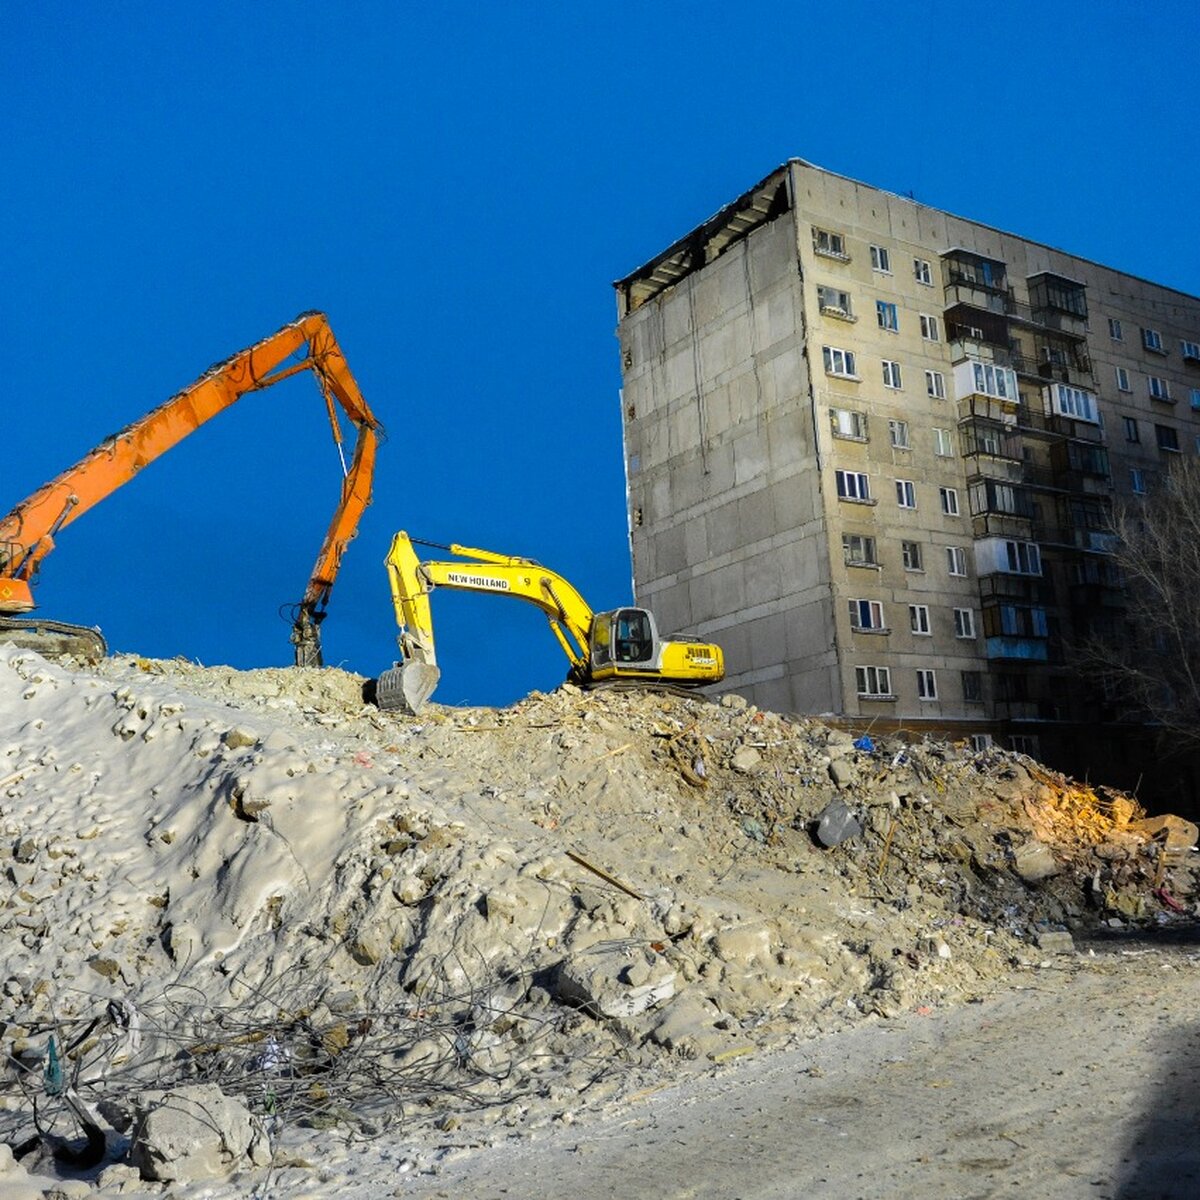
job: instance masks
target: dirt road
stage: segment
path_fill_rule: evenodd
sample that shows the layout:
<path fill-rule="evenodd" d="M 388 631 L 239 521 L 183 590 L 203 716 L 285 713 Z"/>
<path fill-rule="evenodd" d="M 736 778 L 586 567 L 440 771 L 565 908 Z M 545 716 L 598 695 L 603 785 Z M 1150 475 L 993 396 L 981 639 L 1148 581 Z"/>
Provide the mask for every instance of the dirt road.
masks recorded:
<path fill-rule="evenodd" d="M 1130 938 L 1090 943 L 1079 956 L 1028 972 L 1023 983 L 996 998 L 941 1013 L 916 1014 L 823 1038 L 799 1049 L 640 1098 L 600 1123 L 563 1124 L 548 1136 L 497 1147 L 447 1163 L 437 1175 L 399 1181 L 396 1195 L 417 1197 L 571 1197 L 575 1200 L 622 1200 L 627 1197 L 762 1200 L 799 1197 L 1095 1197 L 1196 1197 L 1200 1190 L 1200 943 L 1177 934 L 1168 945 Z"/>

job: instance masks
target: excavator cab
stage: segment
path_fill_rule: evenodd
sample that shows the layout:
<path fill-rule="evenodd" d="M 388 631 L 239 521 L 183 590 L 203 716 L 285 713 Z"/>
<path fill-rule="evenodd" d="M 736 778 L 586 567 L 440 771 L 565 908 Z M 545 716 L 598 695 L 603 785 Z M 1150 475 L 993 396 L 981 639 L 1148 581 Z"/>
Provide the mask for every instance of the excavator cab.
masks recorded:
<path fill-rule="evenodd" d="M 652 670 L 657 667 L 659 656 L 659 640 L 653 616 L 649 611 L 638 608 L 623 608 L 594 615 L 591 635 L 592 664 L 593 670 L 614 665 L 619 669 Z"/>

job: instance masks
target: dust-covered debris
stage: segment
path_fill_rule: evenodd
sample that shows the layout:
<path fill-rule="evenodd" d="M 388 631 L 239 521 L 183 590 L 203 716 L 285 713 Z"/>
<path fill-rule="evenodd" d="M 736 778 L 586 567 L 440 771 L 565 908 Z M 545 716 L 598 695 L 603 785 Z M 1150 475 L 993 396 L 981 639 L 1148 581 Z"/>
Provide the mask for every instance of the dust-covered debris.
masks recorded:
<path fill-rule="evenodd" d="M 94 1107 L 112 1129 L 132 1121 L 138 1092 L 208 1083 L 241 1100 L 276 1138 L 299 1125 L 376 1133 L 392 1124 L 532 1128 L 578 1106 L 691 1060 L 714 1061 L 872 1016 L 887 1017 L 979 997 L 1018 969 L 1073 950 L 1069 930 L 1091 923 L 1181 919 L 1197 906 L 1186 822 L 1149 823 L 1131 798 L 1081 786 L 1012 753 L 859 738 L 815 720 L 791 720 L 725 696 L 720 704 L 670 694 L 561 690 L 501 710 L 430 707 L 418 718 L 382 713 L 363 701 L 363 680 L 335 669 L 239 671 L 125 657 L 79 671 L 0 648 L 0 868 L 12 887 L 0 915 L 0 1021 L 10 1099 L 0 1111 L 0 1138 L 18 1145 L 78 1135 L 71 1099 Z M 62 1085 L 47 1092 L 49 1056 L 62 1060 Z"/>

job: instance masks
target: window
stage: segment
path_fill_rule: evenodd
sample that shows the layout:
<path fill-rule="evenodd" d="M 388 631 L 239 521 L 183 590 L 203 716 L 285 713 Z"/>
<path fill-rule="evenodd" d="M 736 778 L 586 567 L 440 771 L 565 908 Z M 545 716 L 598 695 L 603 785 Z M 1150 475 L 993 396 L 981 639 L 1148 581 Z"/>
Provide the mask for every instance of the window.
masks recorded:
<path fill-rule="evenodd" d="M 1121 320 L 1110 318 L 1108 320 L 1109 335 L 1112 340 L 1119 341 L 1123 341 L 1123 334 Z"/>
<path fill-rule="evenodd" d="M 903 567 L 909 571 L 922 571 L 922 549 L 918 542 L 903 540 L 901 544 Z"/>
<path fill-rule="evenodd" d="M 1148 351 L 1160 354 L 1166 354 L 1160 331 L 1143 327 L 1141 331 L 1143 347 Z"/>
<path fill-rule="evenodd" d="M 1116 377 L 1116 381 L 1118 389 L 1125 392 L 1129 392 L 1132 390 L 1129 382 L 1127 370 L 1121 367 L 1115 368 Z"/>
<path fill-rule="evenodd" d="M 1190 392 L 1190 407 L 1194 410 L 1200 410 L 1200 388 L 1192 388 Z"/>
<path fill-rule="evenodd" d="M 900 389 L 902 385 L 901 380 L 901 368 L 900 363 L 892 360 L 882 360 L 882 370 L 884 387 Z"/>
<path fill-rule="evenodd" d="M 878 566 L 876 540 L 873 536 L 842 534 L 842 540 L 844 561 L 847 565 L 856 566 Z"/>
<path fill-rule="evenodd" d="M 1155 425 L 1155 431 L 1157 444 L 1160 449 L 1175 452 L 1179 451 L 1178 431 L 1173 427 Z"/>
<path fill-rule="evenodd" d="M 850 599 L 848 603 L 851 627 L 857 631 L 880 632 L 886 632 L 881 602 L 872 600 L 860 599 Z"/>
<path fill-rule="evenodd" d="M 1093 423 L 1098 423 L 1098 410 L 1092 394 L 1082 389 L 1073 387 L 1061 383 L 1054 385 L 1053 398 L 1054 409 L 1062 415 Z"/>
<path fill-rule="evenodd" d="M 973 752 L 978 753 L 985 753 L 993 748 L 994 744 L 992 735 L 987 733 L 969 734 L 969 741 Z"/>
<path fill-rule="evenodd" d="M 982 676 L 980 672 L 974 671 L 963 671 L 961 675 L 963 697 L 964 701 L 971 703 L 982 703 L 983 699 L 982 686 Z M 978 735 L 985 737 L 989 735 Z"/>
<path fill-rule="evenodd" d="M 924 701 L 932 701 L 937 699 L 936 672 L 931 669 L 918 669 L 916 673 L 918 698 Z"/>
<path fill-rule="evenodd" d="M 894 449 L 910 449 L 908 423 L 902 420 L 894 419 L 888 419 L 890 444 Z"/>
<path fill-rule="evenodd" d="M 926 260 L 914 258 L 914 277 L 918 283 L 928 286 L 932 286 L 932 277 L 931 264 Z"/>
<path fill-rule="evenodd" d="M 901 508 L 916 509 L 915 493 L 915 485 L 912 481 L 904 480 L 895 480 L 897 503 Z"/>
<path fill-rule="evenodd" d="M 860 697 L 887 698 L 891 697 L 890 672 L 888 668 L 869 666 L 857 666 L 855 669 L 857 693 Z"/>
<path fill-rule="evenodd" d="M 833 435 L 841 438 L 861 440 L 865 441 L 867 437 L 867 419 L 866 414 L 852 410 L 830 409 L 830 416 Z"/>
<path fill-rule="evenodd" d="M 1180 344 L 1182 356 L 1186 360 L 1196 361 L 1200 362 L 1200 343 L 1185 340 L 1181 340 Z"/>
<path fill-rule="evenodd" d="M 958 493 L 956 489 L 945 487 L 939 487 L 939 493 L 941 508 L 942 512 L 947 515 L 959 516 L 959 510 Z"/>
<path fill-rule="evenodd" d="M 930 635 L 931 631 L 929 619 L 929 606 L 923 605 L 910 604 L 908 607 L 911 633 L 919 635 Z"/>
<path fill-rule="evenodd" d="M 1135 418 L 1126 416 L 1122 418 L 1125 438 L 1128 442 L 1135 443 L 1140 442 L 1140 437 L 1138 423 Z"/>
<path fill-rule="evenodd" d="M 951 576 L 963 577 L 967 576 L 966 553 L 964 548 L 955 546 L 948 546 L 946 549 L 948 572 Z"/>
<path fill-rule="evenodd" d="M 869 478 L 866 474 L 839 469 L 835 471 L 837 494 L 840 499 L 866 502 L 870 500 Z"/>
<path fill-rule="evenodd" d="M 1016 375 L 1013 369 L 973 360 L 969 360 L 956 366 L 955 371 L 957 389 L 959 396 L 972 391 L 1016 403 L 1019 397 Z"/>
<path fill-rule="evenodd" d="M 975 635 L 974 611 L 968 608 L 955 608 L 953 612 L 956 638 L 973 639 Z"/>
<path fill-rule="evenodd" d="M 935 455 L 942 457 L 951 457 L 954 453 L 951 433 L 949 429 L 935 427 L 932 431 Z"/>
<path fill-rule="evenodd" d="M 889 251 L 885 248 L 871 244 L 870 249 L 871 266 L 874 270 L 890 274 L 891 272 Z"/>
<path fill-rule="evenodd" d="M 823 358 L 825 371 L 830 374 L 850 378 L 858 378 L 855 371 L 855 357 L 854 352 L 827 346 L 823 346 Z"/>
<path fill-rule="evenodd" d="M 1011 541 L 1006 541 L 1004 545 L 1006 558 L 1007 570 L 1012 573 L 1031 575 L 1041 575 L 1040 548 L 1036 543 Z"/>
<path fill-rule="evenodd" d="M 824 314 L 847 318 L 852 317 L 852 303 L 850 293 L 832 286 L 818 285 L 817 292 L 819 309 Z"/>
<path fill-rule="evenodd" d="M 892 332 L 898 332 L 898 309 L 895 303 L 878 300 L 876 302 L 877 322 L 880 328 Z"/>
<path fill-rule="evenodd" d="M 945 399 L 946 395 L 944 375 L 939 371 L 925 370 L 925 376 L 927 393 L 931 398 L 940 399 Z"/>
<path fill-rule="evenodd" d="M 1040 757 L 1040 741 L 1037 735 L 1021 735 L 1013 734 L 1008 737 L 1012 752 L 1036 758 Z"/>
<path fill-rule="evenodd" d="M 813 227 L 813 247 L 816 252 L 825 256 L 846 260 L 849 256 L 845 247 L 845 240 L 842 234 Z"/>
<path fill-rule="evenodd" d="M 1148 376 L 1148 387 L 1150 398 L 1165 402 L 1171 402 L 1169 382 L 1162 378 L 1154 376 Z"/>
<path fill-rule="evenodd" d="M 1134 494 L 1145 494 L 1146 490 L 1145 474 L 1143 470 L 1130 468 L 1130 477 L 1131 489 Z"/>

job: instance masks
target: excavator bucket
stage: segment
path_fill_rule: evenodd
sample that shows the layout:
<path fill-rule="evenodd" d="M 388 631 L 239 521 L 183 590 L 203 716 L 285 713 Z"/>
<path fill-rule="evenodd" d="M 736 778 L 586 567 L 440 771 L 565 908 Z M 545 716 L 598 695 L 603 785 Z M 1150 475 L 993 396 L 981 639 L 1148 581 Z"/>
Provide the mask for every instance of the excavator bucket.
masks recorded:
<path fill-rule="evenodd" d="M 376 692 L 376 704 L 382 711 L 397 712 L 417 715 L 433 693 L 440 679 L 440 670 L 436 665 L 413 661 L 381 673 L 377 681 Z"/>

